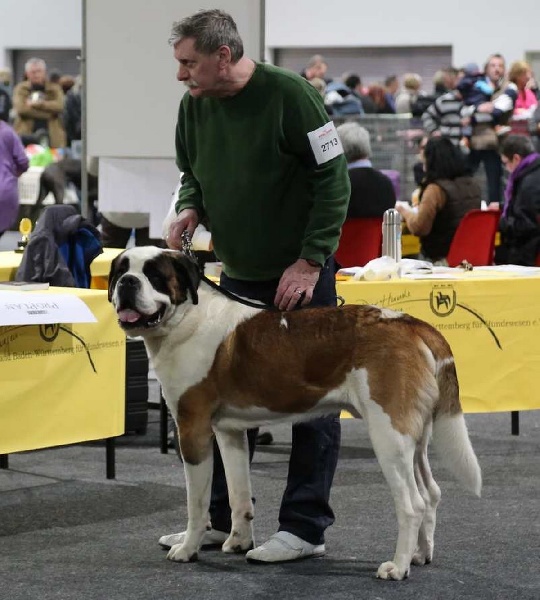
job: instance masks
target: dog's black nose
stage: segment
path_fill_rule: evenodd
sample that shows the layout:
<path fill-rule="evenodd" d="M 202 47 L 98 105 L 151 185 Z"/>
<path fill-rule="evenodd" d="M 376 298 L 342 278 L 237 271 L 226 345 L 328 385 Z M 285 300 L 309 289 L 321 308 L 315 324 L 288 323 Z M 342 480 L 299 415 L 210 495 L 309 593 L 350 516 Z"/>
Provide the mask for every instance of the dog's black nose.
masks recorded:
<path fill-rule="evenodd" d="M 118 285 L 119 287 L 127 289 L 136 289 L 140 287 L 140 281 L 137 277 L 130 275 L 126 274 L 119 280 Z"/>

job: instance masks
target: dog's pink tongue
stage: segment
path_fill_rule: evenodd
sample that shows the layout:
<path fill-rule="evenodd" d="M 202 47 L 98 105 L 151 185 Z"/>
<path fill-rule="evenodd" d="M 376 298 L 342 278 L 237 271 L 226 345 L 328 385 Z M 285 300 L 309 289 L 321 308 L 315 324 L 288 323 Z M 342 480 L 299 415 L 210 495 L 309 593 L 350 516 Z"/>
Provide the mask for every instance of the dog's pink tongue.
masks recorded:
<path fill-rule="evenodd" d="M 120 310 L 118 313 L 118 317 L 120 321 L 129 323 L 136 322 L 141 317 L 140 313 L 130 309 L 126 309 L 124 310 Z"/>

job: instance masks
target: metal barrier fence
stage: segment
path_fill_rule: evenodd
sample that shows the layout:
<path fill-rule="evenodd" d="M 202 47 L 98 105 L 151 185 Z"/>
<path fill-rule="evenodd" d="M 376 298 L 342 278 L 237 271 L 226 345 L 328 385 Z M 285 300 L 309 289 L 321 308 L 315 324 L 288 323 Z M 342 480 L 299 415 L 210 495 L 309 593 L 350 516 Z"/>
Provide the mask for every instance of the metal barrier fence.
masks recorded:
<path fill-rule="evenodd" d="M 343 116 L 336 116 L 332 118 L 336 126 L 348 121 L 355 121 L 368 130 L 371 140 L 372 155 L 371 159 L 374 167 L 381 170 L 391 169 L 400 172 L 400 195 L 399 200 L 410 201 L 412 193 L 417 186 L 414 180 L 413 166 L 418 160 L 418 144 L 424 133 L 420 119 L 412 118 L 410 114 L 388 114 L 374 115 L 367 115 L 347 117 Z M 529 135 L 527 127 L 527 121 L 511 120 L 509 124 L 512 128 L 511 134 Z M 487 183 L 484 169 L 480 168 L 475 175 L 483 191 L 483 198 L 487 199 Z"/>
<path fill-rule="evenodd" d="M 336 126 L 348 121 L 355 121 L 369 131 L 371 141 L 372 155 L 371 159 L 374 167 L 383 170 L 397 170 L 400 174 L 400 200 L 409 201 L 416 186 L 413 174 L 413 166 L 418 160 L 418 142 L 425 133 L 417 119 L 411 119 L 411 115 L 403 114 L 394 115 L 390 114 L 373 115 L 369 114 L 358 117 L 332 117 Z"/>

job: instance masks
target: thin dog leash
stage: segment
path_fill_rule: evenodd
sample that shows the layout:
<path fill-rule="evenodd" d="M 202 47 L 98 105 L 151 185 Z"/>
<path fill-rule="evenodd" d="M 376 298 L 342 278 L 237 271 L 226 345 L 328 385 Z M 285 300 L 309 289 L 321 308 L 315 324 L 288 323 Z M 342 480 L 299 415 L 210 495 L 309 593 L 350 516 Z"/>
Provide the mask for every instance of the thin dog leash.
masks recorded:
<path fill-rule="evenodd" d="M 203 281 L 213 289 L 232 300 L 249 307 L 265 310 L 279 310 L 275 306 L 264 303 L 253 302 L 238 295 L 224 288 L 207 277 L 199 265 L 196 257 L 192 249 L 192 243 L 191 236 L 187 230 L 185 230 L 181 235 L 182 248 L 185 255 L 196 263 L 199 267 L 199 271 L 202 282 Z"/>
<path fill-rule="evenodd" d="M 279 310 L 276 306 L 263 303 L 253 302 L 238 295 L 224 288 L 210 279 L 204 274 L 203 270 L 199 267 L 201 279 L 203 281 L 212 288 L 228 298 L 241 304 L 254 308 L 265 310 L 275 311 Z M 192 249 L 192 241 L 191 236 L 187 230 L 184 230 L 181 235 L 182 248 L 185 255 L 198 264 L 197 259 Z M 345 302 L 344 298 L 340 296 L 336 296 L 338 303 L 338 307 L 344 306 Z M 303 299 L 304 293 L 303 291 L 300 299 Z"/>

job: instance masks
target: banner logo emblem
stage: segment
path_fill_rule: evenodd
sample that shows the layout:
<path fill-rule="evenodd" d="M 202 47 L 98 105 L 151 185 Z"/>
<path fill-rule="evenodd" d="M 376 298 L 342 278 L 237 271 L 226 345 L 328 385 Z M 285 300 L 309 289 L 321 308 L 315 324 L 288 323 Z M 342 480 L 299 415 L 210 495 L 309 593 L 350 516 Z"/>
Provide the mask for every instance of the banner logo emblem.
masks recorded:
<path fill-rule="evenodd" d="M 452 286 L 447 284 L 443 284 L 439 285 L 435 285 L 430 294 L 430 308 L 434 314 L 440 317 L 445 317 L 450 315 L 454 310 L 457 304 L 456 299 L 456 293 Z"/>

